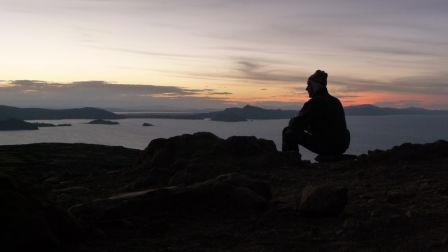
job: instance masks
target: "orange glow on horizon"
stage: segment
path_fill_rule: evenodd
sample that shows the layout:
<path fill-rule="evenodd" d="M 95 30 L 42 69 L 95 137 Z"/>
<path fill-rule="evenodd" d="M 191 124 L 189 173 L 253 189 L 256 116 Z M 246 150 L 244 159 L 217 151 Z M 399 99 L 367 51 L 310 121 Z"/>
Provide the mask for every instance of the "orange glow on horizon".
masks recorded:
<path fill-rule="evenodd" d="M 381 92 L 363 92 L 359 93 L 351 93 L 344 96 L 333 95 L 339 98 L 343 105 L 346 106 L 369 104 L 385 107 L 393 107 L 400 108 L 409 107 L 440 108 L 446 103 L 446 97 L 442 95 L 431 95 L 407 93 L 402 94 Z M 231 95 L 226 98 L 228 102 L 249 104 L 266 103 L 293 104 L 295 103 L 299 105 L 304 103 L 310 99 L 306 93 L 292 93 L 287 95 L 252 96 L 246 95 Z"/>

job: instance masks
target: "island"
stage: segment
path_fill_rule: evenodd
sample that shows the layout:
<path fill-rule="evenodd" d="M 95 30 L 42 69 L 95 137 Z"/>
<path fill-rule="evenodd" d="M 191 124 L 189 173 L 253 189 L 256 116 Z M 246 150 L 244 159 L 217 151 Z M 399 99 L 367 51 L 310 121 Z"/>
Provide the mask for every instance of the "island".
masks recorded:
<path fill-rule="evenodd" d="M 43 127 L 66 127 L 71 126 L 73 125 L 65 123 L 59 124 L 46 123 L 38 122 L 33 123 L 40 128 Z"/>
<path fill-rule="evenodd" d="M 247 121 L 246 117 L 237 113 L 233 113 L 224 111 L 225 112 L 211 114 L 210 116 L 210 120 L 214 121 L 229 122 L 238 122 Z"/>
<path fill-rule="evenodd" d="M 103 109 L 97 108 L 87 107 L 83 108 L 63 109 L 54 109 L 32 108 L 19 108 L 10 106 L 0 105 L 0 120 L 6 120 L 4 119 L 14 118 L 24 120 L 45 120 L 68 119 L 95 119 L 99 118 L 106 119 L 120 119 L 124 117 L 114 113 Z"/>
<path fill-rule="evenodd" d="M 0 105 L 0 120 L 5 120 L 10 118 L 14 118 L 24 120 L 44 120 L 67 119 L 95 119 L 99 118 L 104 119 L 146 118 L 169 119 L 201 120 L 208 119 L 215 121 L 232 122 L 255 120 L 289 119 L 298 115 L 301 106 L 297 106 L 297 110 L 269 109 L 259 107 L 251 105 L 247 105 L 243 107 L 233 107 L 218 111 L 208 112 L 162 113 L 158 112 L 128 113 L 117 114 L 100 108 L 94 108 L 60 109 L 22 108 Z M 415 107 L 405 108 L 396 108 L 380 107 L 368 104 L 361 105 L 349 106 L 344 107 L 346 116 L 374 116 L 397 115 L 448 115 L 448 110 L 433 110 Z"/>
<path fill-rule="evenodd" d="M 13 118 L 9 118 L 11 119 L 1 120 L 0 123 L 0 130 L 3 131 L 25 130 L 37 130 L 38 128 L 37 124 L 33 123 L 26 122 L 22 120 Z"/>
<path fill-rule="evenodd" d="M 101 119 L 96 119 L 94 120 L 93 120 L 87 123 L 88 124 L 96 124 L 111 125 L 117 125 L 120 123 L 113 121 L 112 121 Z"/>
<path fill-rule="evenodd" d="M 267 109 L 251 105 L 247 105 L 241 108 L 237 107 L 227 108 L 220 111 L 197 113 L 133 113 L 123 114 L 121 115 L 127 118 L 148 118 L 171 119 L 191 119 L 200 120 L 209 119 L 214 121 L 231 122 L 237 122 L 251 120 L 289 119 L 298 115 L 300 109 L 299 105 L 297 110 Z M 348 106 L 344 108 L 346 116 L 376 116 L 399 115 L 448 115 L 448 111 L 444 110 L 433 110 L 413 107 L 407 108 L 396 108 L 380 107 L 368 104 L 362 105 Z"/>
<path fill-rule="evenodd" d="M 38 127 L 56 127 L 56 126 L 55 124 L 47 123 L 35 122 L 37 123 L 33 123 Z"/>

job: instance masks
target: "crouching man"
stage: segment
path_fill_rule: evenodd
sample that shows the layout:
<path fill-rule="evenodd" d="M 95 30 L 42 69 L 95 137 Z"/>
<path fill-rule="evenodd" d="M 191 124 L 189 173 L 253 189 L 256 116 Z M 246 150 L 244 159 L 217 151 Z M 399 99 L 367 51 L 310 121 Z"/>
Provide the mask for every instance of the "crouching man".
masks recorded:
<path fill-rule="evenodd" d="M 350 133 L 347 128 L 343 106 L 339 100 L 328 93 L 327 87 L 327 81 L 328 73 L 318 70 L 308 78 L 306 89 L 310 98 L 303 106 L 298 115 L 290 120 L 288 126 L 283 130 L 282 139 L 282 152 L 297 152 L 299 159 L 301 158 L 298 145 L 300 145 L 313 152 L 320 155 L 341 155 L 348 149 L 350 142 Z"/>

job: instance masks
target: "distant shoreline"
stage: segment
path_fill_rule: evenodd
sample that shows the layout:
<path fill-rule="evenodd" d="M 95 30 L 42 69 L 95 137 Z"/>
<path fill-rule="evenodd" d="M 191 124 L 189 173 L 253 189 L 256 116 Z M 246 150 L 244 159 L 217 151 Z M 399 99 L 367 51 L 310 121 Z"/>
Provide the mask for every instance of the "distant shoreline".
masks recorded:
<path fill-rule="evenodd" d="M 141 112 L 143 111 L 113 112 L 98 108 L 89 108 L 91 107 L 68 109 L 52 109 L 30 108 L 22 108 L 0 105 L 0 121 L 12 119 L 27 120 L 50 120 L 73 119 L 114 119 L 137 118 L 162 119 L 177 119 L 200 120 L 209 119 L 213 121 L 232 122 L 238 122 L 250 120 L 263 120 L 288 119 L 297 116 L 299 109 L 295 110 L 267 109 L 248 105 L 241 108 L 237 107 L 229 108 L 220 111 L 208 112 L 165 111 L 155 111 Z M 379 107 L 372 105 L 358 105 L 344 107 L 346 116 L 373 116 L 396 115 L 448 115 L 448 111 L 444 110 L 432 110 L 421 108 L 391 108 Z"/>

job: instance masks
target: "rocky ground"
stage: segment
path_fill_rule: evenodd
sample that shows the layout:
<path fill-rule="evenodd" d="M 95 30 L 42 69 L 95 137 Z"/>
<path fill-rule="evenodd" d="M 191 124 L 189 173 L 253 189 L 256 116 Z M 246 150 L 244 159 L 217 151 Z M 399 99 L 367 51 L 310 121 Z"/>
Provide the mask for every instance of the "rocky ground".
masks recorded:
<path fill-rule="evenodd" d="M 252 137 L 233 137 L 223 140 L 209 133 L 197 133 L 152 141 L 144 151 L 116 147 L 81 144 L 38 144 L 11 146 L 0 146 L 0 191 L 1 251 L 262 251 L 448 251 L 448 142 L 442 141 L 422 145 L 405 144 L 386 151 L 373 151 L 354 160 L 318 164 L 298 161 L 289 155 L 277 152 L 273 142 Z"/>

